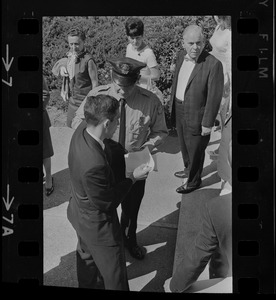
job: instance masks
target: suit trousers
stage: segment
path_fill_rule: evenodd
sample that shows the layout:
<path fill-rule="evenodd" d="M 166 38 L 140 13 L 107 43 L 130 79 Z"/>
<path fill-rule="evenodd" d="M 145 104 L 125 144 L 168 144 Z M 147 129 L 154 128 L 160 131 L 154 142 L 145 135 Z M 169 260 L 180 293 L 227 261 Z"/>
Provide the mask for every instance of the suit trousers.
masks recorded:
<path fill-rule="evenodd" d="M 175 104 L 176 118 L 176 127 L 182 155 L 185 168 L 188 168 L 189 174 L 187 181 L 187 186 L 192 187 L 198 186 L 201 182 L 201 175 L 203 168 L 205 156 L 205 151 L 208 144 L 210 140 L 210 135 L 202 136 L 201 133 L 195 134 L 189 127 L 186 119 L 185 118 L 184 103 L 176 100 Z"/>
<path fill-rule="evenodd" d="M 97 289 L 97 282 L 99 277 L 102 277 L 104 282 L 104 288 L 107 290 L 118 290 L 129 291 L 129 287 L 128 282 L 126 264 L 125 253 L 124 249 L 123 242 L 117 245 L 113 246 L 93 245 L 87 246 L 87 243 L 78 235 L 78 242 L 76 256 L 77 254 L 77 273 L 79 288 L 86 288 Z"/>
<path fill-rule="evenodd" d="M 121 226 L 123 233 L 128 239 L 128 244 L 133 245 L 137 244 L 136 232 L 137 228 L 137 222 L 139 209 L 144 195 L 145 190 L 145 186 L 146 180 L 140 180 L 135 182 L 121 204 L 122 211 L 121 216 Z"/>

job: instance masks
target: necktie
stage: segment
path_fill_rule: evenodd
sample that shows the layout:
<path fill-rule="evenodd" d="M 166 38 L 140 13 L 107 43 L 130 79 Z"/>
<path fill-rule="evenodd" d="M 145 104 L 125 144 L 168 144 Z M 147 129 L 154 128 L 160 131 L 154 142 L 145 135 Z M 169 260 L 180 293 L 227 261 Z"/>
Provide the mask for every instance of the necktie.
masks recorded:
<path fill-rule="evenodd" d="M 123 99 L 120 99 L 120 120 L 119 137 L 119 142 L 125 149 L 125 144 L 126 126 L 126 120 L 125 103 L 125 99 L 121 98 Z"/>

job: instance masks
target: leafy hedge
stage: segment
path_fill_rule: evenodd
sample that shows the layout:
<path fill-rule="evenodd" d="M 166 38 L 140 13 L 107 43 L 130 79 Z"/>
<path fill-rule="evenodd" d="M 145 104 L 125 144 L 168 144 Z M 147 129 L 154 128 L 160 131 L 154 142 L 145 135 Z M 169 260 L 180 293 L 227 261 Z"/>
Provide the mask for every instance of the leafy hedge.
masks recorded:
<path fill-rule="evenodd" d="M 51 71 L 54 64 L 57 60 L 63 57 L 68 50 L 67 37 L 68 30 L 73 26 L 81 28 L 86 34 L 85 47 L 90 51 L 97 66 L 98 72 L 99 84 L 105 84 L 110 82 L 110 68 L 106 61 L 107 57 L 114 57 L 125 56 L 126 47 L 128 43 L 124 25 L 128 17 L 124 16 L 95 16 L 91 17 L 43 17 L 43 68 L 50 90 L 60 90 L 61 84 L 61 77 L 55 77 Z M 213 33 L 215 26 L 215 22 L 212 16 L 150 16 L 148 17 L 139 17 L 143 20 L 145 27 L 144 34 L 144 38 L 146 42 L 153 50 L 160 68 L 161 74 L 160 78 L 157 83 L 157 87 L 162 91 L 165 101 L 169 99 L 172 82 L 173 70 L 171 67 L 175 62 L 176 54 L 181 48 L 181 43 L 183 31 L 186 26 L 190 24 L 195 23 L 203 26 L 207 41 Z M 55 92 L 48 105 L 55 105 L 60 108 L 66 110 L 68 105 Z M 166 117 L 168 117 L 169 107 L 165 106 Z M 210 50 L 210 46 L 207 42 L 207 50 Z"/>

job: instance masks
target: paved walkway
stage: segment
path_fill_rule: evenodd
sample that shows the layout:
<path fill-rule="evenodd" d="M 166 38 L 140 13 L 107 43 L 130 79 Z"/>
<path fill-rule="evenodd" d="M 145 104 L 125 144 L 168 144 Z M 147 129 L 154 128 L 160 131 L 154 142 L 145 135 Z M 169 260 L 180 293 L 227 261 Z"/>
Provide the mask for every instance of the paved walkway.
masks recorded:
<path fill-rule="evenodd" d="M 181 253 L 185 247 L 191 243 L 198 229 L 198 209 L 202 202 L 219 193 L 220 184 L 216 171 L 216 164 L 206 155 L 203 177 L 203 188 L 183 196 L 175 192 L 176 188 L 182 184 L 182 180 L 173 176 L 174 171 L 183 169 L 181 156 L 176 135 L 171 134 L 167 139 L 165 143 L 157 149 L 156 158 L 159 171 L 150 173 L 147 181 L 145 195 L 140 208 L 138 220 L 138 243 L 146 248 L 147 254 L 143 261 L 134 260 L 126 251 L 128 273 L 130 290 L 135 291 L 167 292 L 166 283 L 172 275 L 174 266 L 181 257 Z M 52 159 L 52 172 L 54 177 L 55 191 L 50 197 L 44 197 L 44 285 L 73 287 L 77 287 L 76 269 L 75 262 L 76 234 L 65 216 L 70 193 L 69 182 L 69 173 L 67 159 L 69 145 L 73 130 L 66 127 L 51 127 L 51 132 L 54 150 L 54 155 Z M 213 132 L 207 150 L 213 150 L 217 148 L 220 137 L 219 132 Z M 207 272 L 203 272 L 199 279 L 203 280 L 208 278 Z M 117 211 L 120 215 L 120 206 Z"/>

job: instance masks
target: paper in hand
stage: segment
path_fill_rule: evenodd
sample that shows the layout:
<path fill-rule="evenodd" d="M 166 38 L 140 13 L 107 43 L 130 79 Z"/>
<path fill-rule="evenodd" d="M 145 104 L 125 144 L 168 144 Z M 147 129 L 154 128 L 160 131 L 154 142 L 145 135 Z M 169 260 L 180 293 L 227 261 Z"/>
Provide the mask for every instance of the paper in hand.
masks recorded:
<path fill-rule="evenodd" d="M 155 162 L 147 146 L 143 150 L 135 152 L 132 152 L 125 154 L 126 172 L 127 174 L 133 172 L 135 168 L 143 164 L 148 164 L 146 165 L 150 166 L 150 172 L 154 170 L 155 166 Z"/>

